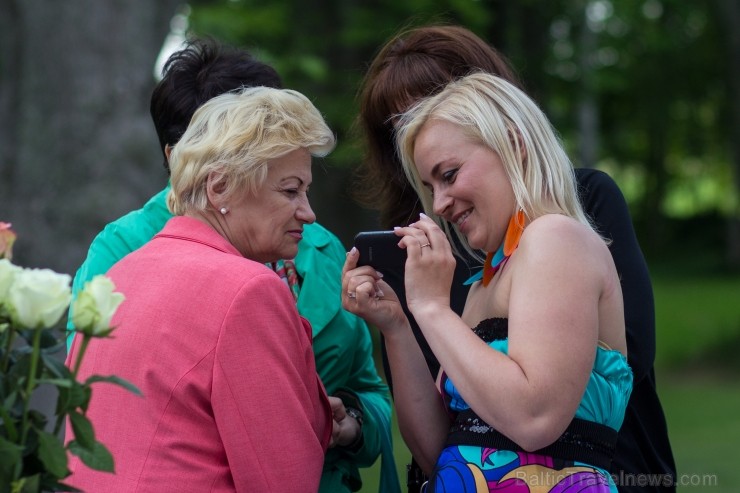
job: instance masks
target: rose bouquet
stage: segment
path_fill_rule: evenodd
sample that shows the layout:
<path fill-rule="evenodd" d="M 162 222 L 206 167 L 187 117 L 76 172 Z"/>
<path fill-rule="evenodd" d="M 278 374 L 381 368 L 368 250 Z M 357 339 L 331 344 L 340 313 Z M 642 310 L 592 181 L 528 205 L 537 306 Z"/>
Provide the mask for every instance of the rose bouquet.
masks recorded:
<path fill-rule="evenodd" d="M 96 440 L 92 424 L 85 415 L 92 396 L 92 383 L 109 382 L 139 393 L 138 389 L 116 376 L 92 376 L 81 383 L 75 376 L 91 338 L 109 336 L 113 329 L 110 325 L 111 318 L 124 298 L 106 276 L 97 276 L 88 283 L 72 303 L 73 322 L 82 339 L 77 359 L 68 369 L 55 355 L 65 348 L 64 332 L 55 329 L 71 302 L 70 276 L 47 269 L 25 269 L 11 263 L 14 234 L 9 223 L 0 224 L 0 493 L 34 493 L 44 491 L 77 491 L 62 482 L 70 473 L 67 467 L 67 452 L 77 455 L 90 468 L 114 472 L 113 458 L 104 445 Z M 48 423 L 48 417 L 33 407 L 31 398 L 40 386 L 54 386 L 58 392 L 54 423 Z M 76 438 L 65 445 L 59 434 L 68 416 Z"/>

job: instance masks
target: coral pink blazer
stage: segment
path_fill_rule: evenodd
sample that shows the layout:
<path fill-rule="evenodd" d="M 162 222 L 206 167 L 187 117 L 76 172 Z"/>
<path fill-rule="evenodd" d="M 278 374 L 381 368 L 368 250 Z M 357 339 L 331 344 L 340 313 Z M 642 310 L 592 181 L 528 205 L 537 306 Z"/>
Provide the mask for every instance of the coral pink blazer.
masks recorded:
<path fill-rule="evenodd" d="M 324 458 L 331 431 L 331 412 L 324 389 L 315 371 L 310 324 L 298 314 L 291 292 L 275 273 L 261 264 L 243 258 L 234 247 L 209 226 L 191 217 L 175 217 L 146 245 L 122 259 L 107 273 L 126 298 L 113 319 L 113 338 L 91 340 L 78 377 L 83 380 L 94 374 L 117 375 L 136 385 L 143 392 L 143 398 L 110 383 L 95 383 L 88 415 L 94 426 L 96 438 L 112 452 L 115 462 L 115 475 L 91 470 L 75 456 L 69 456 L 72 475 L 66 482 L 88 492 L 280 492 L 317 492 Z M 75 362 L 82 338 L 77 334 L 67 359 L 68 366 Z M 67 442 L 75 437 L 67 424 Z"/>

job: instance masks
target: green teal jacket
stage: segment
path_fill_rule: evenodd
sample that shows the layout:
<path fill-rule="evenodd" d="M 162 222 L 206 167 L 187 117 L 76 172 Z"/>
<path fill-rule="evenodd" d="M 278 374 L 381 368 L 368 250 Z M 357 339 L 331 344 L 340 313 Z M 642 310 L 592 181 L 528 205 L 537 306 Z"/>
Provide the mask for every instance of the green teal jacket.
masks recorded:
<path fill-rule="evenodd" d="M 329 395 L 333 395 L 338 389 L 346 389 L 355 393 L 362 401 L 364 414 L 363 430 L 364 444 L 354 453 L 336 447 L 327 451 L 319 493 L 342 493 L 359 490 L 362 485 L 358 468 L 371 466 L 381 453 L 382 459 L 380 492 L 400 492 L 393 456 L 390 428 L 391 403 L 388 388 L 377 373 L 369 329 L 363 320 L 341 308 L 341 271 L 346 255 L 343 245 L 335 236 L 318 223 L 304 226 L 304 233 L 295 261 L 296 269 L 302 280 L 297 306 L 299 313 L 311 322 L 313 333 L 313 346 L 317 370 Z M 77 295 L 84 285 L 96 275 L 106 273 L 113 264 L 151 239 L 172 216 L 165 204 L 169 186 L 154 196 L 140 209 L 129 213 L 107 225 L 92 242 L 86 259 L 77 272 L 73 282 L 73 296 Z M 67 342 L 69 347 L 74 333 L 70 331 Z M 68 328 L 73 328 L 70 317 Z"/>

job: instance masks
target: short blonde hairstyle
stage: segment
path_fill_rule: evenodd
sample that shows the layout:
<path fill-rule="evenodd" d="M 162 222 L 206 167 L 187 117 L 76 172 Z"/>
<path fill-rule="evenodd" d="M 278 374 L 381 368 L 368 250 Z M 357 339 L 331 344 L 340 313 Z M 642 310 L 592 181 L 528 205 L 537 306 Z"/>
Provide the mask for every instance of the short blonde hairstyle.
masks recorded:
<path fill-rule="evenodd" d="M 416 138 L 426 123 L 433 120 L 444 121 L 457 125 L 472 141 L 486 146 L 498 154 L 513 188 L 516 204 L 511 215 L 521 208 L 529 221 L 546 214 L 556 213 L 572 217 L 593 229 L 579 202 L 574 170 L 559 138 L 544 113 L 524 92 L 502 78 L 490 74 L 479 72 L 451 82 L 438 94 L 420 101 L 400 117 L 400 123 L 396 138 L 397 148 L 406 175 L 419 197 L 426 213 L 437 220 L 450 237 L 456 236 L 468 252 L 480 258 L 480 252 L 473 251 L 462 234 L 454 227 L 432 213 L 433 199 L 430 191 L 423 185 L 413 158 Z M 526 156 L 521 152 L 526 149 Z"/>
<path fill-rule="evenodd" d="M 302 94 L 294 90 L 263 87 L 251 87 L 220 95 L 208 101 L 196 111 L 185 133 L 174 147 L 170 156 L 171 188 L 167 198 L 168 207 L 173 214 L 181 215 L 187 212 L 204 212 L 208 209 L 207 178 L 211 172 L 219 173 L 225 186 L 224 194 L 227 199 L 246 188 L 254 192 L 265 182 L 268 162 L 299 148 L 308 149 L 311 155 L 323 157 L 332 151 L 335 145 L 335 137 L 314 105 Z"/>

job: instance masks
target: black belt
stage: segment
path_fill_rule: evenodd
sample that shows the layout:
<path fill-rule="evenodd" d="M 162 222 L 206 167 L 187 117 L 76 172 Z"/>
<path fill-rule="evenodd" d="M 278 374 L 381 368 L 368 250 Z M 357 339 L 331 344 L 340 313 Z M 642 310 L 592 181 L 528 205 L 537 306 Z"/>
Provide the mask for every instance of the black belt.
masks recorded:
<path fill-rule="evenodd" d="M 554 443 L 531 453 L 549 456 L 561 460 L 582 462 L 609 471 L 610 465 L 615 452 L 618 433 L 611 427 L 578 418 L 574 418 L 565 431 Z M 445 446 L 460 445 L 468 445 L 524 452 L 528 452 L 511 440 L 487 424 L 472 410 L 468 409 L 459 413 L 450 429 Z"/>

